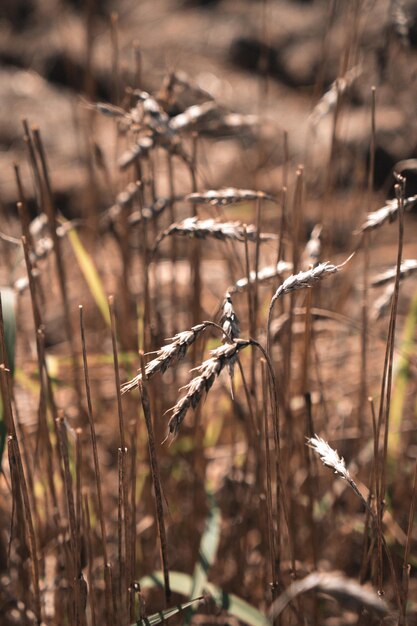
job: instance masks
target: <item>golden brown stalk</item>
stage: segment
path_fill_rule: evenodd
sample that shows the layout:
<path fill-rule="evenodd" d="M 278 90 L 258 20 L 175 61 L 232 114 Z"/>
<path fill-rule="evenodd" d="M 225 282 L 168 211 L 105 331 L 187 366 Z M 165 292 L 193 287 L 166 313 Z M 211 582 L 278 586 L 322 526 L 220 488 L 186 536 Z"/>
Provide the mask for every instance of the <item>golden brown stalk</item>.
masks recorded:
<path fill-rule="evenodd" d="M 160 544 L 162 566 L 164 577 L 165 599 L 168 605 L 171 595 L 167 554 L 167 544 L 164 518 L 162 490 L 159 470 L 154 437 L 151 412 L 150 403 L 146 383 L 142 379 L 139 383 L 139 387 L 141 398 L 141 402 L 146 424 L 148 437 L 148 443 L 152 480 L 154 489 L 158 529 Z M 142 359 L 142 367 L 143 379 L 145 378 L 144 365 Z"/>
<path fill-rule="evenodd" d="M 79 304 L 79 314 L 82 348 L 84 375 L 85 387 L 87 403 L 87 416 L 89 425 L 93 451 L 94 470 L 98 502 L 98 513 L 101 530 L 101 543 L 103 559 L 105 584 L 106 588 L 105 594 L 106 600 L 106 619 L 108 626 L 112 626 L 113 620 L 112 590 L 108 567 L 107 538 L 106 527 L 104 515 L 102 491 L 101 475 L 98 456 L 98 451 L 92 407 L 87 358 L 84 323 L 83 318 L 83 307 Z"/>

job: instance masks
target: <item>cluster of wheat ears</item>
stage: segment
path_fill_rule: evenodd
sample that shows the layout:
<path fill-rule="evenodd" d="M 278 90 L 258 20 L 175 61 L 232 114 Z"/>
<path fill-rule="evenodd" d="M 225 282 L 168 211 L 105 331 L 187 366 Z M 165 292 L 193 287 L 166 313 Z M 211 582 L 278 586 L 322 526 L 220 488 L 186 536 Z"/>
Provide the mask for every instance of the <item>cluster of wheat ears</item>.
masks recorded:
<path fill-rule="evenodd" d="M 360 623 L 407 623 L 416 480 L 410 490 L 409 513 L 399 521 L 387 507 L 386 498 L 394 456 L 389 445 L 397 312 L 401 282 L 417 272 L 417 260 L 403 259 L 404 215 L 416 205 L 417 196 L 406 197 L 405 178 L 396 173 L 395 197 L 355 226 L 347 239 L 355 244 L 334 262 L 322 260 L 333 250 L 326 238 L 330 223 L 316 224 L 306 242 L 302 230 L 304 169 L 296 170 L 293 203 L 285 184 L 275 193 L 241 188 L 201 189 L 199 146 L 220 136 L 236 137 L 256 132 L 258 119 L 224 110 L 213 97 L 180 73 L 170 73 L 154 96 L 140 89 L 128 89 L 123 105 L 83 103 L 89 115 L 107 115 L 122 147 L 117 164 L 124 187 L 116 194 L 104 153 L 96 147 L 96 168 L 113 194 L 108 210 L 90 213 L 101 239 L 118 251 L 120 289 L 109 299 L 93 255 L 78 234 L 84 221 L 67 222 L 56 207 L 48 159 L 39 130 L 24 123 L 24 138 L 33 179 L 38 218 L 31 219 L 27 200 L 28 186 L 15 164 L 22 238 L 4 234 L 4 245 L 23 255 L 25 271 L 12 282 L 14 303 L 30 302 L 35 333 L 37 417 L 30 429 L 19 418 L 19 391 L 26 382 L 15 362 L 14 316 L 2 295 L 0 376 L 8 469 L 3 460 L 3 478 L 13 503 L 5 551 L 9 569 L 1 595 L 7 624 L 99 624 L 158 623 L 177 614 L 186 624 L 206 614 L 207 623 L 218 623 L 220 609 L 228 610 L 232 620 L 258 624 L 325 623 L 326 609 L 320 603 L 318 593 L 337 599 L 342 620 L 353 611 Z M 314 394 L 323 387 L 316 338 L 320 322 L 350 320 L 330 305 L 339 291 L 338 274 L 363 272 L 364 295 L 358 356 L 361 381 L 355 427 L 365 460 L 349 468 L 327 441 L 330 437 Z M 88 289 L 87 295 L 102 317 L 101 335 L 111 338 L 114 387 L 110 420 L 118 425 L 115 467 L 103 468 L 96 426 L 103 401 L 96 406 L 87 345 L 90 331 L 83 306 L 79 305 L 79 332 L 74 331 L 75 324 L 69 280 L 74 271 L 67 258 L 71 249 Z M 337 533 L 339 495 L 330 487 L 323 498 L 319 496 L 318 471 L 312 450 L 359 498 L 360 510 L 350 507 L 360 519 L 361 531 L 350 528 L 351 536 L 360 541 L 358 570 L 348 578 L 337 571 L 330 552 L 320 559 L 327 532 Z M 62 385 L 73 392 L 68 405 L 51 370 L 46 341 L 47 279 L 53 284 L 55 303 L 62 311 L 66 366 L 72 377 Z M 372 232 L 393 221 L 398 223 L 397 265 L 369 279 Z M 370 396 L 368 343 L 371 318 L 388 320 L 378 406 Z M 218 512 L 228 480 L 241 495 L 236 500 L 240 515 L 237 544 L 233 544 L 233 523 L 221 522 Z M 175 545 L 188 514 L 177 523 L 172 492 L 180 509 L 182 497 L 197 519 L 210 503 L 205 532 L 190 520 L 188 546 Z M 335 111 L 336 101 L 356 74 L 351 70 L 326 94 L 314 111 L 312 124 Z M 230 466 L 219 483 L 210 482 L 208 469 L 216 468 L 216 444 L 227 446 Z M 146 617 L 144 588 L 164 587 L 161 613 Z M 230 562 L 235 568 L 233 592 L 248 579 L 240 597 L 211 583 L 211 567 L 223 585 Z M 232 277 L 214 286 L 210 266 L 221 257 Z M 227 218 L 226 213 L 242 206 L 250 208 L 254 224 Z M 369 310 L 369 288 L 384 285 L 383 302 Z M 140 540 L 145 515 L 151 516 L 151 541 Z M 187 567 L 195 563 L 193 577 L 171 569 L 173 560 Z M 218 423 L 220 431 L 207 445 L 205 429 Z M 171 609 L 173 592 L 189 597 L 187 602 Z M 171 284 L 163 285 L 159 269 L 168 264 Z M 189 465 L 187 479 L 176 466 L 178 455 Z M 189 189 L 177 194 L 177 172 L 180 181 L 189 180 Z M 368 488 L 355 476 L 359 468 L 367 471 Z M 185 287 L 178 278 L 185 262 L 189 272 Z M 189 446 L 190 458 L 181 457 L 181 440 Z M 410 345 L 404 349 L 407 367 L 411 364 Z M 223 531 L 224 556 L 216 551 Z M 158 193 L 162 185 L 170 190 L 166 198 Z M 152 572 L 159 557 L 163 572 Z M 181 551 L 194 554 L 186 564 Z M 204 361 L 205 341 L 212 348 Z M 332 519 L 326 527 L 326 509 Z"/>

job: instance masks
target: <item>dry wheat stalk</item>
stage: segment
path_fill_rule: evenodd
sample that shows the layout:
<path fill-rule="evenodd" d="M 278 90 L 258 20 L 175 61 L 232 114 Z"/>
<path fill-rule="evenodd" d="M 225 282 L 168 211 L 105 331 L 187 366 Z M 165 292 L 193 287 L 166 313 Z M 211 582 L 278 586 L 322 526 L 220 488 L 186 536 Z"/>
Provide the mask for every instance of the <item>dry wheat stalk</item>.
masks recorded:
<path fill-rule="evenodd" d="M 364 608 L 382 617 L 390 612 L 384 600 L 376 594 L 374 590 L 364 588 L 355 580 L 347 578 L 339 572 L 313 572 L 301 580 L 292 583 L 271 606 L 269 612 L 269 618 L 274 621 L 292 600 L 300 594 L 313 590 L 332 596 L 348 609 L 360 610 Z"/>
<path fill-rule="evenodd" d="M 399 207 L 397 198 L 386 201 L 386 205 L 376 211 L 367 214 L 366 220 L 362 225 L 357 232 L 360 233 L 378 228 L 387 222 L 392 223 L 397 217 Z M 417 200 L 417 194 L 404 199 L 403 204 L 405 210 L 409 210 L 413 207 Z"/>
<path fill-rule="evenodd" d="M 162 240 L 168 236 L 173 235 L 187 236 L 191 238 L 204 239 L 208 237 L 214 238 L 221 241 L 232 240 L 243 242 L 245 239 L 255 243 L 259 235 L 260 241 L 268 241 L 277 239 L 276 234 L 262 233 L 258 234 L 254 225 L 245 226 L 239 222 L 219 222 L 213 219 L 199 220 L 198 217 L 190 217 L 180 222 L 172 224 L 157 237 L 154 248 L 156 248 Z"/>
<path fill-rule="evenodd" d="M 187 194 L 184 199 L 196 204 L 208 204 L 214 206 L 225 206 L 238 203 L 260 199 L 266 199 L 276 203 L 276 198 L 261 191 L 257 191 L 244 189 L 230 188 L 223 188 L 225 189 L 213 190 L 209 190 L 204 192 Z"/>
<path fill-rule="evenodd" d="M 145 371 L 146 380 L 158 372 L 164 373 L 171 365 L 184 357 L 190 345 L 194 343 L 199 336 L 211 323 L 209 322 L 204 322 L 193 327 L 189 330 L 178 333 L 170 339 L 170 343 L 163 346 L 156 352 L 156 357 L 146 364 Z M 138 383 L 143 377 L 139 373 L 136 377 L 122 385 L 121 392 L 125 393 L 137 387 Z"/>
<path fill-rule="evenodd" d="M 208 392 L 212 386 L 216 378 L 226 365 L 232 366 L 236 360 L 238 352 L 251 344 L 250 340 L 237 339 L 232 342 L 223 345 L 211 351 L 211 357 L 202 363 L 197 369 L 199 375 L 192 379 L 185 388 L 187 392 L 176 404 L 173 408 L 171 417 L 169 421 L 169 434 L 177 434 L 186 414 L 191 407 L 196 408 L 202 398 L 203 394 Z"/>
<path fill-rule="evenodd" d="M 372 279 L 371 284 L 374 287 L 383 285 L 396 279 L 397 268 L 393 267 L 386 270 L 386 271 L 379 274 Z M 406 278 L 417 272 L 417 259 L 407 259 L 402 261 L 400 268 L 400 279 Z"/>
<path fill-rule="evenodd" d="M 257 280 L 258 284 L 271 280 L 280 276 L 285 272 L 291 271 L 293 267 L 291 263 L 284 261 L 280 261 L 276 266 L 266 266 L 258 271 L 257 276 L 254 270 L 251 271 L 249 277 L 249 281 L 247 277 L 243 277 L 237 280 L 235 284 L 229 288 L 228 292 L 232 294 L 244 290 L 248 287 L 249 282 L 252 284 Z"/>

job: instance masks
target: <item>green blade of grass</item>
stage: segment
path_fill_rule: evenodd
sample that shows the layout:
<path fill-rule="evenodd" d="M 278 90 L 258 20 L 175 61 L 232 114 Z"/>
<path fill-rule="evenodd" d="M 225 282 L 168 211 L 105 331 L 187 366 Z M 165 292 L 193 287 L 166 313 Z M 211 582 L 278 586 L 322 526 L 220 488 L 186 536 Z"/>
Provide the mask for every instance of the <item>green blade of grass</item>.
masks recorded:
<path fill-rule="evenodd" d="M 415 346 L 414 336 L 417 325 L 417 294 L 413 299 L 406 319 L 400 349 L 401 356 L 399 357 L 395 368 L 394 389 L 390 407 L 390 434 L 388 448 L 388 460 L 390 467 L 398 458 L 400 450 L 401 426 L 403 411 L 407 389 L 410 378 L 410 365 L 409 358 Z"/>
<path fill-rule="evenodd" d="M 7 365 L 10 370 L 13 378 L 15 367 L 15 351 L 16 329 L 15 306 L 15 293 L 13 289 L 5 287 L 6 288 L 1 288 L 1 294 L 3 317 L 4 333 L 7 361 Z M 6 433 L 6 426 L 4 422 L 3 408 L 1 398 L 0 399 L 0 465 L 2 457 L 5 443 Z"/>
<path fill-rule="evenodd" d="M 99 275 L 92 259 L 82 243 L 75 229 L 68 230 L 67 236 L 79 266 L 89 288 L 92 296 L 96 303 L 106 324 L 110 327 L 110 314 L 109 314 L 107 298 Z"/>
<path fill-rule="evenodd" d="M 177 614 L 185 610 L 195 603 L 200 601 L 204 598 L 198 597 L 183 604 L 175 606 L 152 615 L 144 618 L 136 622 L 134 626 L 156 626 L 156 625 L 164 622 L 168 619 Z"/>
<path fill-rule="evenodd" d="M 204 590 L 211 595 L 216 605 L 241 621 L 251 626 L 270 626 L 271 623 L 265 615 L 234 594 L 230 594 L 226 592 L 212 583 L 206 582 Z M 173 592 L 178 593 L 185 596 L 189 596 L 192 590 L 193 580 L 191 576 L 177 571 L 170 571 L 170 585 Z M 158 571 L 150 575 L 145 577 L 140 580 L 140 585 L 142 589 L 156 587 L 163 588 L 163 577 L 162 572 Z"/>
<path fill-rule="evenodd" d="M 197 561 L 195 565 L 192 581 L 192 586 L 190 598 L 200 595 L 205 587 L 208 577 L 208 571 L 215 561 L 220 537 L 220 522 L 221 520 L 220 511 L 213 495 L 210 491 L 207 491 L 207 496 L 210 508 L 206 519 L 204 532 L 201 539 Z"/>

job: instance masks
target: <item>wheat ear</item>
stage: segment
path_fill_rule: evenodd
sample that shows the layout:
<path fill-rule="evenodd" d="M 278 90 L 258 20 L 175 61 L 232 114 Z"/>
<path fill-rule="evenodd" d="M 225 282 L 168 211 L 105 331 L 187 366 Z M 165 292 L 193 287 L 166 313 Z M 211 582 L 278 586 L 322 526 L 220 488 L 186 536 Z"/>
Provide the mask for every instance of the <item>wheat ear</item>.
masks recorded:
<path fill-rule="evenodd" d="M 176 435 L 178 432 L 187 412 L 191 407 L 196 408 L 204 394 L 208 392 L 212 386 L 215 380 L 226 365 L 232 366 L 236 360 L 239 351 L 252 344 L 251 340 L 236 339 L 211 351 L 211 356 L 197 368 L 199 374 L 186 385 L 186 395 L 179 400 L 172 409 L 172 413 L 169 422 L 169 433 Z"/>

